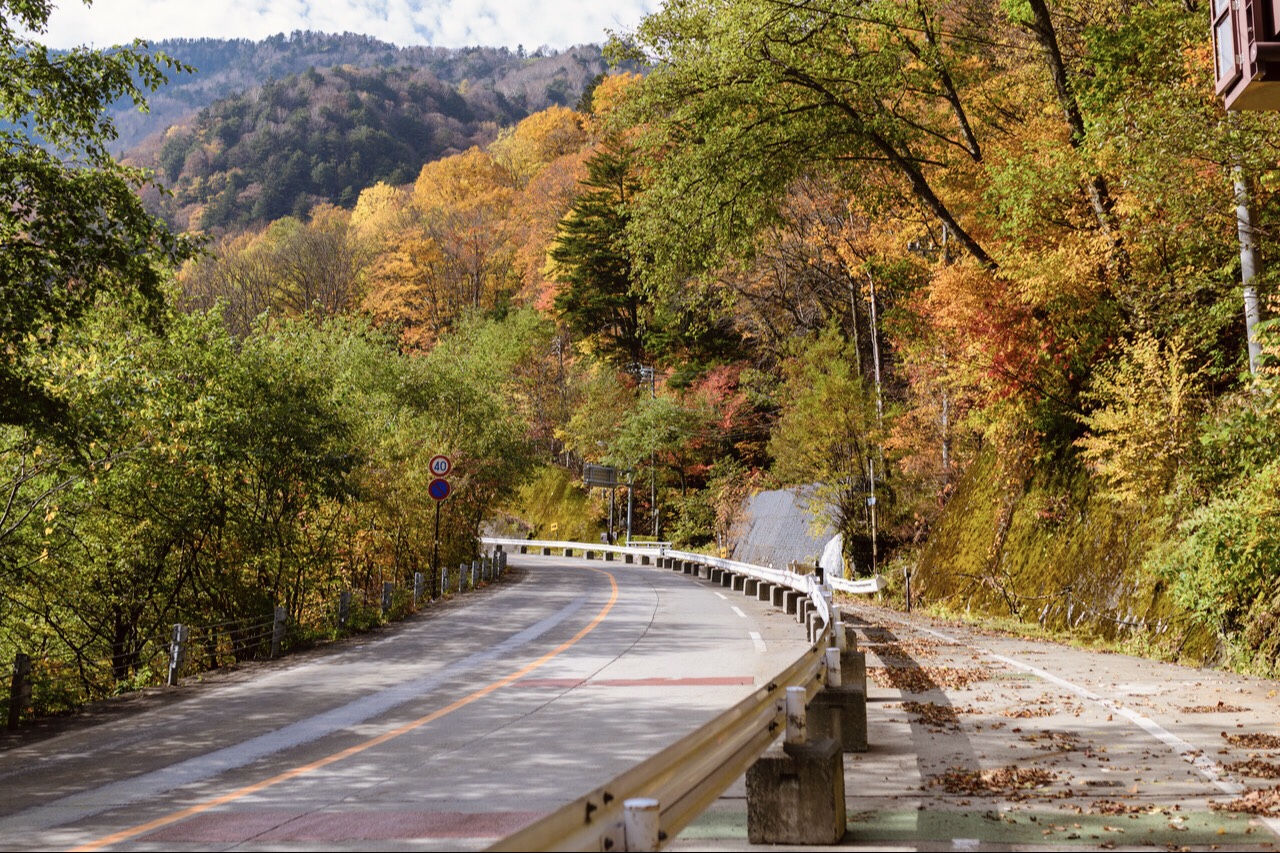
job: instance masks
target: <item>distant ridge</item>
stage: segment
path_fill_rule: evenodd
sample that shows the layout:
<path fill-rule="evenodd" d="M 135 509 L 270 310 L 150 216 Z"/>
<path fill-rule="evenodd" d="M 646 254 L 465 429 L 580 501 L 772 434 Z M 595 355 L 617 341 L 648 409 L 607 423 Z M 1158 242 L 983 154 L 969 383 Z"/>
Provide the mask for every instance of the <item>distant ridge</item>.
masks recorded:
<path fill-rule="evenodd" d="M 471 85 L 491 88 L 527 114 L 556 103 L 572 105 L 582 90 L 571 82 L 585 72 L 587 81 L 607 67 L 599 45 L 580 45 L 560 51 L 542 48 L 529 55 L 503 47 L 450 48 L 426 46 L 399 47 L 368 36 L 353 33 L 333 34 L 297 31 L 289 35 L 279 34 L 257 42 L 244 39 L 168 39 L 149 43 L 151 48 L 197 68 L 195 75 L 172 75 L 169 84 L 149 98 L 149 113 L 139 113 L 130 103 L 117 104 L 111 111 L 120 134 L 111 151 L 118 156 L 138 146 L 148 137 L 189 119 L 220 98 L 246 92 L 269 82 L 308 70 L 347 65 L 362 69 L 406 67 L 427 70 L 443 82 L 456 86 L 466 80 Z"/>

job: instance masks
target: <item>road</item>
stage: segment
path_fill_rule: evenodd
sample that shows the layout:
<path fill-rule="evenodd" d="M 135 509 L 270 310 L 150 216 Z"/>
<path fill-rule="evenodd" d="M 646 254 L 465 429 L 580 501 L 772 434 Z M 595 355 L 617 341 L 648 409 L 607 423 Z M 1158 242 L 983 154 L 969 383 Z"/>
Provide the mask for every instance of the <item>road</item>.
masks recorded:
<path fill-rule="evenodd" d="M 969 626 L 844 601 L 845 618 L 855 626 L 868 663 L 868 752 L 844 756 L 848 832 L 837 850 L 1275 850 L 1280 844 L 1280 820 L 1219 808 L 1240 800 L 1280 811 L 1280 682 L 1188 667 L 979 630 Z M 679 851 L 756 849 L 747 843 L 745 791 L 741 781 L 669 846 Z"/>
<path fill-rule="evenodd" d="M 669 570 L 564 558 L 513 556 L 511 579 L 426 610 L 382 632 L 231 675 L 152 694 L 136 711 L 0 752 L 0 848 L 11 850 L 373 850 L 477 849 L 611 778 L 732 705 L 793 661 L 808 644 L 796 620 L 758 602 Z"/>

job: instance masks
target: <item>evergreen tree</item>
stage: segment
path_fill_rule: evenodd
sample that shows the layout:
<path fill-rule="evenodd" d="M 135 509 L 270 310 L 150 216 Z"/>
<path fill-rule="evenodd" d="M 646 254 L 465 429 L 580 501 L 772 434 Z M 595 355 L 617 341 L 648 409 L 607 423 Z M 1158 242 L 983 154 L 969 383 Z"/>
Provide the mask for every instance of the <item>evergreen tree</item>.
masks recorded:
<path fill-rule="evenodd" d="M 629 207 L 639 188 L 634 162 L 635 149 L 616 135 L 605 139 L 599 150 L 587 160 L 588 177 L 581 183 L 586 188 L 560 223 L 557 238 L 549 253 L 555 266 L 554 278 L 566 286 L 555 298 L 555 306 L 575 334 L 593 342 L 601 355 L 623 364 L 644 360 L 642 302 L 634 282 L 632 256 L 625 242 L 625 230 L 630 217 Z"/>

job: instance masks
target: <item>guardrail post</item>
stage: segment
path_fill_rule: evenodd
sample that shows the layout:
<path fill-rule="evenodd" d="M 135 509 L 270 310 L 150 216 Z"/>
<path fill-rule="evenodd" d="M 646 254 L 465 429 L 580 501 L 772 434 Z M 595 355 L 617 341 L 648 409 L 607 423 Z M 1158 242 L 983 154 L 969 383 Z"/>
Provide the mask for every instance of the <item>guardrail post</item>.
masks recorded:
<path fill-rule="evenodd" d="M 344 628 L 350 616 L 350 608 L 352 593 L 348 590 L 344 590 L 340 592 L 338 610 L 338 628 Z"/>
<path fill-rule="evenodd" d="M 473 590 L 477 588 L 480 572 L 480 561 L 474 559 L 471 564 L 470 585 L 471 589 Z"/>
<path fill-rule="evenodd" d="M 413 583 L 413 606 L 416 609 L 422 596 L 424 585 L 424 576 L 422 572 L 415 572 Z"/>
<path fill-rule="evenodd" d="M 468 567 L 466 563 L 460 563 L 459 568 L 459 573 L 457 593 L 461 594 L 465 588 L 466 575 L 468 571 Z"/>
<path fill-rule="evenodd" d="M 275 658 L 279 656 L 285 633 L 287 614 L 286 608 L 279 606 L 275 608 L 273 625 L 270 657 Z"/>
<path fill-rule="evenodd" d="M 383 585 L 381 601 L 381 608 L 384 616 L 391 610 L 394 586 L 393 582 L 384 582 Z"/>
<path fill-rule="evenodd" d="M 11 680 L 10 697 L 8 712 L 8 728 L 13 729 L 18 727 L 23 710 L 30 704 L 32 687 L 30 680 L 31 660 L 29 655 L 20 652 L 15 655 Z"/>
<path fill-rule="evenodd" d="M 825 651 L 826 674 L 826 688 L 838 688 L 842 686 L 842 675 L 840 655 L 840 650 L 834 647 L 830 647 Z"/>
<path fill-rule="evenodd" d="M 649 798 L 632 798 L 624 801 L 624 847 L 626 851 L 644 851 L 650 853 L 660 850 L 660 805 L 658 800 Z"/>
<path fill-rule="evenodd" d="M 868 748 L 868 729 L 865 674 L 865 657 L 861 653 L 849 651 L 844 622 L 838 622 L 833 625 L 832 645 L 826 651 L 826 686 L 814 698 L 809 707 L 812 728 L 823 736 L 831 737 L 840 743 L 843 752 L 865 752 Z"/>
<path fill-rule="evenodd" d="M 856 635 L 854 628 L 838 621 L 834 626 L 838 642 L 842 639 L 844 643 L 841 652 L 842 680 L 844 684 L 856 687 L 865 695 L 867 678 L 866 661 L 866 654 L 857 648 Z"/>
<path fill-rule="evenodd" d="M 847 824 L 844 793 L 843 752 L 834 738 L 807 741 L 804 708 L 806 692 L 803 687 L 788 687 L 786 693 L 787 734 L 780 749 L 773 748 L 750 767 L 746 775 L 749 843 L 755 844 L 834 845 L 845 835 Z"/>
<path fill-rule="evenodd" d="M 177 686 L 179 678 L 179 672 L 185 658 L 189 633 L 188 626 L 181 624 L 174 624 L 171 638 L 167 679 L 167 686 Z"/>
<path fill-rule="evenodd" d="M 441 569 L 440 584 L 439 588 L 440 590 L 440 598 L 442 599 L 448 594 L 448 568 L 446 567 Z"/>
<path fill-rule="evenodd" d="M 807 739 L 806 694 L 805 687 L 787 687 L 785 693 L 785 710 L 786 718 L 785 743 L 793 745 L 804 743 Z"/>

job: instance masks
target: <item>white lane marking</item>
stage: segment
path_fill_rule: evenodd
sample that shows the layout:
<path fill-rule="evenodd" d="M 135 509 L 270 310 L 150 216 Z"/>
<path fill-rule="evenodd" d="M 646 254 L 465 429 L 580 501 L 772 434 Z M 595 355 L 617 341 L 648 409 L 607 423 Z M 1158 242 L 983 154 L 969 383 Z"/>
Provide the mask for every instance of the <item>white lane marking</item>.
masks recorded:
<path fill-rule="evenodd" d="M 747 618 L 747 614 L 738 607 L 736 606 L 732 606 L 732 610 L 739 616 L 744 619 Z"/>
<path fill-rule="evenodd" d="M 749 636 L 750 636 L 758 653 L 763 653 L 767 651 L 767 647 L 761 635 L 757 632 L 749 632 Z"/>
<path fill-rule="evenodd" d="M 719 592 L 715 592 L 715 594 L 723 600 L 728 600 L 727 596 Z"/>

